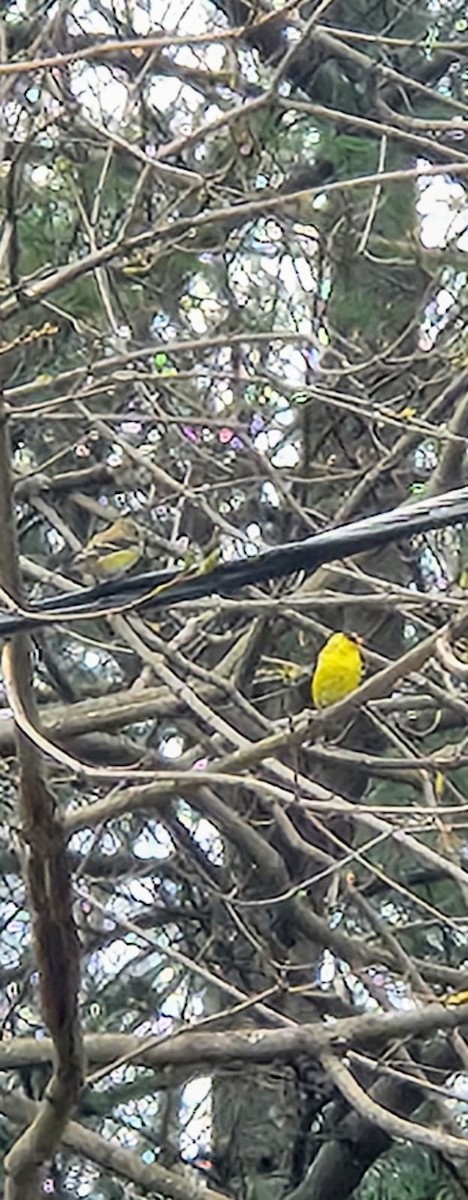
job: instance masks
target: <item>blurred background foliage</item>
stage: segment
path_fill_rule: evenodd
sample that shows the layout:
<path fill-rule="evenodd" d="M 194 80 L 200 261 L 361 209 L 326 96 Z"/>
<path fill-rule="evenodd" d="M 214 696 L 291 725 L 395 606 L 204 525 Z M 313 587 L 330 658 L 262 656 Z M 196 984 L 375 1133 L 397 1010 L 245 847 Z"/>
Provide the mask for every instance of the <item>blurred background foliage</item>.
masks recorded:
<path fill-rule="evenodd" d="M 0 77 L 0 364 L 10 420 L 15 515 L 26 599 L 80 586 L 93 573 L 88 544 L 122 519 L 133 522 L 138 568 L 200 564 L 214 551 L 226 561 L 348 519 L 466 483 L 467 384 L 466 309 L 467 22 L 463 5 L 364 1 L 253 6 L 243 0 L 52 4 L 18 3 L 0 7 L 3 60 L 33 66 Z M 129 616 L 50 625 L 33 637 L 34 686 L 44 730 L 75 759 L 74 771 L 49 758 L 45 769 L 66 827 L 83 967 L 81 1011 L 90 1069 L 76 1121 L 101 1138 L 83 1150 L 63 1145 L 47 1168 L 44 1192 L 107 1200 L 161 1192 L 161 1182 L 138 1169 L 163 1166 L 192 1198 L 200 1181 L 235 1199 L 450 1200 L 468 1195 L 465 1163 L 409 1142 L 404 1145 L 348 1107 L 319 1063 L 300 1055 L 290 1063 L 208 1065 L 202 1060 L 156 1070 L 141 1055 L 122 1057 L 104 1036 L 167 1037 L 206 1020 L 217 1033 L 266 1023 L 255 999 L 266 993 L 271 1015 L 297 1023 L 406 1008 L 466 988 L 466 646 L 454 647 L 455 672 L 438 656 L 323 741 L 290 745 L 290 721 L 310 705 L 309 684 L 314 658 L 331 629 L 354 628 L 366 638 L 366 668 L 371 674 L 439 627 L 466 601 L 466 534 L 454 529 L 225 601 L 215 600 L 143 620 Z M 4 687 L 1 729 L 0 919 L 2 927 L 0 1140 L 6 1151 L 18 1131 L 7 1099 L 41 1096 L 50 1073 L 22 872 L 13 723 Z M 436 1035 L 423 1041 L 398 1043 L 349 1068 L 385 1111 L 462 1132 L 466 1105 L 466 1051 Z M 173 772 L 216 767 L 225 755 L 282 729 L 285 745 L 230 784 L 183 784 L 157 795 Z M 318 784 L 356 808 L 345 814 L 316 800 Z M 127 1167 L 103 1154 L 110 1141 L 128 1151 Z M 136 766 L 152 777 L 147 794 L 128 775 Z M 235 987 L 250 1003 L 238 1013 L 228 987 Z M 451 750 L 461 755 L 456 771 L 443 765 Z M 419 1088 L 407 1079 L 416 1066 L 425 1075 Z"/>

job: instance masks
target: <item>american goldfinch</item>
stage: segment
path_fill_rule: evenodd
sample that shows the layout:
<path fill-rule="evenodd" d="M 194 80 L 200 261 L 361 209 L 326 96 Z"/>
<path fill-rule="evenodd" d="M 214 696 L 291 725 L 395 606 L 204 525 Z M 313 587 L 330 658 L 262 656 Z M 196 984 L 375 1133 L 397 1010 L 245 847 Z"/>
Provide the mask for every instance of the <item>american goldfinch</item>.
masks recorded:
<path fill-rule="evenodd" d="M 199 575 L 207 574 L 217 566 L 221 558 L 221 549 L 217 544 L 203 554 L 198 548 L 190 547 L 184 554 L 182 559 L 185 571 Z"/>
<path fill-rule="evenodd" d="M 468 990 L 462 990 L 460 991 L 443 995 L 439 1001 L 447 1007 L 454 1007 L 468 1004 Z"/>
<path fill-rule="evenodd" d="M 323 709 L 343 699 L 359 686 L 363 670 L 363 660 L 360 640 L 357 635 L 338 632 L 332 635 L 319 653 L 311 683 L 311 697 L 316 708 Z"/>
<path fill-rule="evenodd" d="M 143 537 L 136 523 L 130 518 L 123 517 L 118 519 L 105 530 L 94 535 L 80 552 L 75 557 L 75 564 L 81 567 L 97 578 L 102 579 L 116 578 L 129 572 L 141 559 L 144 549 Z"/>

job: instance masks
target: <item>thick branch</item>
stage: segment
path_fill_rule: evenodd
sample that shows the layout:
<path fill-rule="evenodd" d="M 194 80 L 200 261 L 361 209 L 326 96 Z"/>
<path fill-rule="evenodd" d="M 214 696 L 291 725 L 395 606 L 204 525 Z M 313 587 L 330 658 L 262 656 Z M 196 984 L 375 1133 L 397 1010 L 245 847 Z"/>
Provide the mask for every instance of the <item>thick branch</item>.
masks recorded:
<path fill-rule="evenodd" d="M 59 1141 L 71 1109 L 76 1101 L 82 1079 L 82 1053 L 78 1021 L 79 947 L 72 912 L 72 900 L 63 827 L 56 814 L 54 801 L 43 778 L 42 763 L 32 742 L 17 729 L 16 736 L 20 772 L 19 813 L 25 849 L 25 870 L 31 904 L 34 938 L 44 1014 L 54 1042 L 55 1069 L 45 1098 L 29 1126 L 16 1142 L 5 1158 L 6 1187 L 4 1200 L 33 1200 L 38 1191 L 40 1166 L 49 1158 Z M 0 577 L 10 596 L 20 601 L 20 581 L 11 495 L 10 449 L 5 405 L 1 400 L 0 417 L 0 526 L 2 530 Z M 3 649 L 3 670 L 6 689 L 21 695 L 23 705 L 31 721 L 37 720 L 32 690 L 29 648 L 26 635 L 21 634 Z"/>

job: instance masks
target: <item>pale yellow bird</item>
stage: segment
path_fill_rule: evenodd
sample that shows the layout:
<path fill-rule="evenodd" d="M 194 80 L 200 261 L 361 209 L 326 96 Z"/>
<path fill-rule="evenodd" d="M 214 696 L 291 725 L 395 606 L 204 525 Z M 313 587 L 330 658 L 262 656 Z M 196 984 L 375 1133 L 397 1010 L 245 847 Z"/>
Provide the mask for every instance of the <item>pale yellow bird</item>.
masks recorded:
<path fill-rule="evenodd" d="M 102 579 L 116 578 L 129 572 L 140 560 L 144 551 L 144 538 L 136 523 L 131 518 L 123 517 L 118 519 L 104 530 L 94 535 L 75 557 L 74 563 L 97 578 Z"/>

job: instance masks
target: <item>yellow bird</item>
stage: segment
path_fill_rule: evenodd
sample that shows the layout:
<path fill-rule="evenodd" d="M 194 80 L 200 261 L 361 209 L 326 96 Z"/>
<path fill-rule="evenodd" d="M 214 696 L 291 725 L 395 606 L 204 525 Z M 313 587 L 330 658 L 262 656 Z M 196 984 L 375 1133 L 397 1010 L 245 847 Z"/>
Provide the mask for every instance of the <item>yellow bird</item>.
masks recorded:
<path fill-rule="evenodd" d="M 338 632 L 332 635 L 319 653 L 311 683 L 311 697 L 316 708 L 323 709 L 343 699 L 358 687 L 363 673 L 363 659 L 360 640 L 357 635 Z"/>
<path fill-rule="evenodd" d="M 118 519 L 104 531 L 93 536 L 79 554 L 75 556 L 75 564 L 89 571 L 94 577 L 100 579 L 117 578 L 129 572 L 140 560 L 144 551 L 143 537 L 135 522 L 130 518 L 123 517 Z"/>

